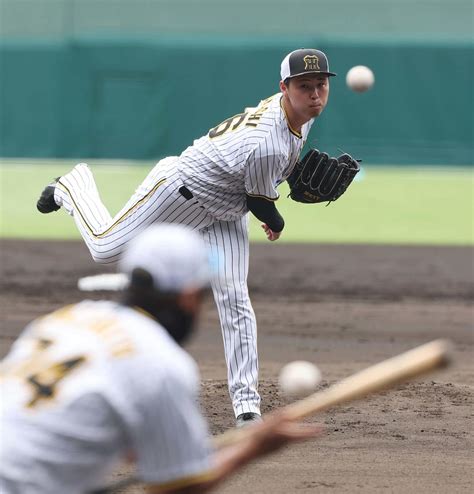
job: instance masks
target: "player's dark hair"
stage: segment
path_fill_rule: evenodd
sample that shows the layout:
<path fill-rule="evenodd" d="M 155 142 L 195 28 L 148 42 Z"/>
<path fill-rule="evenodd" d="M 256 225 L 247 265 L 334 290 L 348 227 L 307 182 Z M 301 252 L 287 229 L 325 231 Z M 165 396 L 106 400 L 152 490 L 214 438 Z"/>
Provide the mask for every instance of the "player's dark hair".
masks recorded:
<path fill-rule="evenodd" d="M 135 268 L 131 274 L 129 286 L 125 289 L 122 298 L 122 302 L 128 306 L 135 306 L 144 310 L 157 319 L 162 308 L 175 305 L 177 297 L 177 293 L 166 293 L 161 291 L 154 286 L 153 279 L 149 272 L 141 268 Z"/>
<path fill-rule="evenodd" d="M 150 273 L 146 270 L 142 268 L 135 268 L 132 272 L 130 278 L 130 285 L 137 288 L 140 287 L 146 289 L 146 288 L 150 289 L 153 288 L 153 279 Z"/>
<path fill-rule="evenodd" d="M 179 293 L 173 292 L 165 292 L 161 291 L 154 286 L 154 280 L 149 272 L 141 268 L 135 268 L 131 273 L 129 286 L 124 290 L 122 298 L 122 304 L 131 307 L 137 307 L 143 310 L 159 322 L 177 343 L 182 344 L 186 338 L 190 335 L 194 320 L 194 315 L 188 313 L 180 307 L 178 301 Z"/>

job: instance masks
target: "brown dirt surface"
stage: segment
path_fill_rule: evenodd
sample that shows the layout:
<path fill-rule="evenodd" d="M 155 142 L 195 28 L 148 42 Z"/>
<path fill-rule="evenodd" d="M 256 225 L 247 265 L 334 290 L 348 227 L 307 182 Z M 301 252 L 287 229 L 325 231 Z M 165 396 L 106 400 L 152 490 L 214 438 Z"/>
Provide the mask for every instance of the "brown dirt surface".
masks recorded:
<path fill-rule="evenodd" d="M 473 388 L 474 382 L 473 351 L 474 292 L 473 251 L 467 247 L 433 247 L 252 244 L 249 285 L 259 327 L 260 386 L 264 414 L 288 401 L 279 394 L 276 377 L 281 366 L 292 360 L 302 359 L 316 362 L 323 374 L 321 389 L 368 366 L 436 338 L 449 338 L 453 343 L 453 365 L 446 369 L 351 404 L 337 407 L 311 419 L 324 425 L 324 433 L 320 438 L 292 447 L 245 468 L 216 491 L 221 494 L 256 494 L 385 492 L 400 493 L 440 493 L 473 492 Z M 2 331 L 0 351 L 3 357 L 13 340 L 31 319 L 61 306 L 87 297 L 76 288 L 78 277 L 113 271 L 93 263 L 82 242 L 44 242 L 1 240 L 0 244 L 2 277 L 0 282 Z M 200 365 L 202 377 L 202 405 L 212 433 L 222 432 L 233 425 L 218 318 L 213 302 L 206 303 L 198 334 L 187 348 Z M 92 293 L 87 298 L 115 298 L 112 293 Z M 144 493 L 139 486 L 121 492 Z M 114 479 L 126 474 L 122 469 Z"/>

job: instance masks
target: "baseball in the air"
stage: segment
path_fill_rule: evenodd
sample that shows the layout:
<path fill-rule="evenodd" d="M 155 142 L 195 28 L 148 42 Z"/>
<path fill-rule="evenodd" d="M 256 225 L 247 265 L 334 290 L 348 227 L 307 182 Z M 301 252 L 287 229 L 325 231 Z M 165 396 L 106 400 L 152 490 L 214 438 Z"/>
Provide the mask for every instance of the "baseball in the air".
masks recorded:
<path fill-rule="evenodd" d="M 285 365 L 281 370 L 279 374 L 279 386 L 284 395 L 294 398 L 301 398 L 314 392 L 321 379 L 321 373 L 317 366 L 307 361 L 295 361 Z"/>
<path fill-rule="evenodd" d="M 364 92 L 368 90 L 373 86 L 374 82 L 374 75 L 371 69 L 367 67 L 362 65 L 358 65 L 351 68 L 347 73 L 346 78 L 346 82 L 349 88 L 356 92 Z"/>

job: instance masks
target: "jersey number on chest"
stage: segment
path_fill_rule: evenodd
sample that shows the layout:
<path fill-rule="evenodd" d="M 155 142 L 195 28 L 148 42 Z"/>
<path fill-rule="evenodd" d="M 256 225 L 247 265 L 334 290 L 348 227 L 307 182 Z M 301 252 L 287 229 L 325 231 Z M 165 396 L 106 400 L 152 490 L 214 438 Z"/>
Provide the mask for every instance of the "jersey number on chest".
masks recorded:
<path fill-rule="evenodd" d="M 272 97 L 270 97 L 260 103 L 259 107 L 246 109 L 246 112 L 235 115 L 225 120 L 215 127 L 210 130 L 208 136 L 210 138 L 214 138 L 219 137 L 226 133 L 234 131 L 244 125 L 248 127 L 256 127 L 262 116 L 267 110 L 272 99 Z"/>

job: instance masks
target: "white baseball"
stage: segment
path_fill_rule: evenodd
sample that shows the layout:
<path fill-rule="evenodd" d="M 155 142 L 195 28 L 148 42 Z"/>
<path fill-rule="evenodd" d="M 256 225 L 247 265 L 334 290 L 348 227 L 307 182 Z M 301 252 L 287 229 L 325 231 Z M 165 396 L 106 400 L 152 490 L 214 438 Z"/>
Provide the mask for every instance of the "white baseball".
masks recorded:
<path fill-rule="evenodd" d="M 300 398 L 308 395 L 314 392 L 315 389 L 321 380 L 321 373 L 317 366 L 308 361 L 294 361 L 284 366 L 281 370 L 279 376 L 279 386 L 284 395 L 294 398 Z"/>
<path fill-rule="evenodd" d="M 367 67 L 362 65 L 358 65 L 351 68 L 347 73 L 346 78 L 346 82 L 349 88 L 356 92 L 364 92 L 370 89 L 373 85 L 375 80 L 374 75 L 371 69 Z"/>

